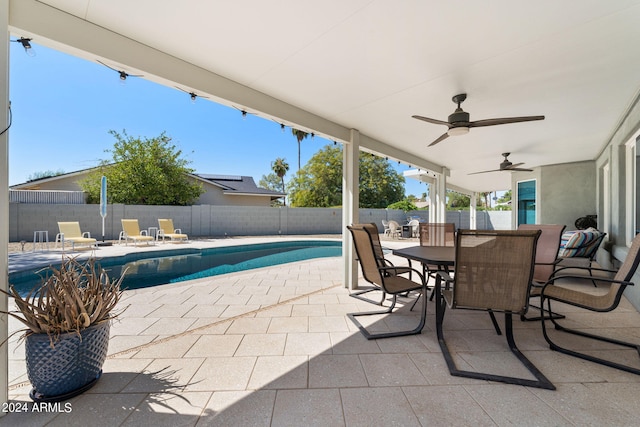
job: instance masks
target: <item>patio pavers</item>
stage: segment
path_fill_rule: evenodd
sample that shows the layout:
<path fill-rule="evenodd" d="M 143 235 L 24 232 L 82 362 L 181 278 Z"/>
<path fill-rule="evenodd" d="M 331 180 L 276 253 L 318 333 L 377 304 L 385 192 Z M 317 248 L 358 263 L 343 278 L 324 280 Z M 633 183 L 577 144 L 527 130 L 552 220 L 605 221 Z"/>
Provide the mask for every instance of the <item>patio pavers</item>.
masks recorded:
<path fill-rule="evenodd" d="M 341 286 L 341 259 L 325 258 L 126 292 L 123 303 L 131 305 L 114 325 L 103 376 L 93 389 L 69 401 L 71 412 L 12 413 L 0 418 L 0 425 L 61 425 L 124 426 L 143 425 L 236 426 L 341 425 L 351 426 L 390 425 L 634 425 L 639 415 L 635 397 L 640 390 L 640 377 L 550 351 L 541 334 L 539 322 L 515 322 L 515 339 L 522 350 L 557 387 L 556 392 L 450 376 L 435 337 L 434 303 L 429 302 L 426 328 L 421 335 L 366 341 L 347 317 L 346 312 L 377 309 L 371 304 L 348 297 L 348 291 Z M 496 336 L 487 314 L 452 310 L 444 321 L 448 339 L 459 367 L 498 370 L 519 369 L 501 336 Z M 570 319 L 582 328 L 608 329 L 640 339 L 640 314 L 626 301 L 616 313 L 579 315 Z M 29 402 L 22 347 L 14 340 L 10 357 L 10 398 L 17 402 Z M 400 314 L 372 319 L 368 326 L 381 331 L 417 322 L 418 312 L 408 312 L 409 299 L 400 299 Z M 589 344 L 592 351 L 605 351 L 623 358 L 637 359 L 637 355 L 602 344 Z M 416 242 L 384 242 L 388 245 L 416 244 Z M 402 258 L 393 261 L 403 266 Z M 309 270 L 313 278 L 304 275 Z"/>

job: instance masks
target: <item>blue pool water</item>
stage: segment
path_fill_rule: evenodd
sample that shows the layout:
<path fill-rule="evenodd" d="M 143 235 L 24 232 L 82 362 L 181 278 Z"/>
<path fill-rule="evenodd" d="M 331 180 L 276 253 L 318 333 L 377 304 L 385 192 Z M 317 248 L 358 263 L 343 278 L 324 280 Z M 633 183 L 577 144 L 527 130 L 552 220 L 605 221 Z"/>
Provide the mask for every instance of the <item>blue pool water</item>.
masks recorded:
<path fill-rule="evenodd" d="M 98 263 L 108 272 L 110 277 L 119 277 L 126 268 L 122 285 L 123 289 L 135 289 L 241 271 L 320 257 L 333 257 L 341 255 L 341 241 L 290 241 L 203 249 L 181 249 L 161 251 L 133 253 L 118 257 L 102 258 Z M 40 283 L 41 275 L 46 275 L 46 270 L 39 269 L 11 273 L 8 280 L 23 296 Z"/>

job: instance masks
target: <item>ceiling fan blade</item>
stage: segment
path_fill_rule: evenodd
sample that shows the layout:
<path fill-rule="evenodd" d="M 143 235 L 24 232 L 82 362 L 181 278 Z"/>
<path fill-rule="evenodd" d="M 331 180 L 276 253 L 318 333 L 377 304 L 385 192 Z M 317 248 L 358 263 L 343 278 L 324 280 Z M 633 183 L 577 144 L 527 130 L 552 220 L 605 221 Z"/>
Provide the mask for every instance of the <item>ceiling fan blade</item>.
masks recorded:
<path fill-rule="evenodd" d="M 520 168 L 515 167 L 511 167 L 503 170 L 512 171 L 518 171 L 527 172 L 531 172 L 533 171 L 532 169 Z"/>
<path fill-rule="evenodd" d="M 523 117 L 500 118 L 480 120 L 469 123 L 469 127 L 481 127 L 515 123 L 531 121 L 542 120 L 546 117 L 544 116 L 525 116 Z"/>
<path fill-rule="evenodd" d="M 429 147 L 437 144 L 447 138 L 449 137 L 448 133 L 445 133 L 442 135 L 430 144 L 429 143 Z"/>
<path fill-rule="evenodd" d="M 468 175 L 482 174 L 486 173 L 495 172 L 503 171 L 506 169 L 498 169 L 494 170 L 490 170 L 478 172 L 470 173 Z"/>
<path fill-rule="evenodd" d="M 450 128 L 452 125 L 448 122 L 417 115 L 413 115 L 412 117 L 416 119 L 428 122 L 433 124 L 444 125 Z"/>
<path fill-rule="evenodd" d="M 519 162 L 521 163 L 512 164 L 506 168 L 504 169 L 512 169 L 517 168 L 525 163 L 523 162 Z"/>

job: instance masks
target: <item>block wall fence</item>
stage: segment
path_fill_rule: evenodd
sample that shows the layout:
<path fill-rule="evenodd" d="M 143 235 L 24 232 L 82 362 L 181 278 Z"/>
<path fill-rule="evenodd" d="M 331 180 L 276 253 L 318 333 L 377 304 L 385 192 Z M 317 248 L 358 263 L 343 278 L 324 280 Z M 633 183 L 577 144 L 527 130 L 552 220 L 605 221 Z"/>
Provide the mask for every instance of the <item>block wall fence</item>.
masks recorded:
<path fill-rule="evenodd" d="M 121 230 L 121 219 L 138 219 L 140 228 L 158 227 L 158 218 L 172 218 L 175 226 L 191 237 L 211 237 L 234 236 L 342 234 L 342 210 L 338 208 L 311 208 L 220 206 L 216 205 L 172 206 L 149 206 L 115 204 L 107 206 L 107 215 L 104 222 L 104 240 L 116 240 Z M 49 241 L 54 241 L 58 230 L 57 221 L 79 221 L 82 231 L 87 231 L 98 240 L 102 239 L 102 218 L 99 212 L 99 205 L 85 204 L 41 204 L 9 203 L 9 241 L 14 242 L 23 240 L 32 241 L 36 230 L 48 230 Z M 416 215 L 428 221 L 428 211 L 423 210 L 406 213 L 399 210 L 377 209 L 360 209 L 360 222 L 375 222 L 382 232 L 382 220 L 395 220 L 401 224 L 406 222 L 407 215 Z M 477 216 L 477 229 L 511 229 L 511 211 L 478 211 Z M 454 222 L 458 228 L 469 228 L 469 211 L 447 211 L 447 222 Z"/>

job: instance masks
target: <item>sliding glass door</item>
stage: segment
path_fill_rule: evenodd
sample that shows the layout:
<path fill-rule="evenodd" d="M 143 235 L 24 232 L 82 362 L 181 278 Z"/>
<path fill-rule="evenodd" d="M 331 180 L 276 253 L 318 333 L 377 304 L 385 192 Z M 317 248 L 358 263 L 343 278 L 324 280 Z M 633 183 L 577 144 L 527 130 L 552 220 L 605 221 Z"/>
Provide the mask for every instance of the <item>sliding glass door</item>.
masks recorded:
<path fill-rule="evenodd" d="M 517 183 L 517 225 L 524 224 L 536 224 L 536 180 L 530 180 L 528 181 L 522 181 Z"/>

